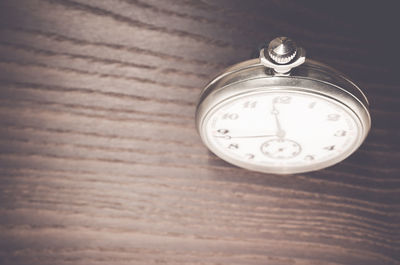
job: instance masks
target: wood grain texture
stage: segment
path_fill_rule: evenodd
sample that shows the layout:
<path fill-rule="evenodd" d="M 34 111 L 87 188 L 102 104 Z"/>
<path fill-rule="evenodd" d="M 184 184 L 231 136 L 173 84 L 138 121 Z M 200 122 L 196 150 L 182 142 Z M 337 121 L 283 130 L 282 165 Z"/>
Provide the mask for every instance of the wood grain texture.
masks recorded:
<path fill-rule="evenodd" d="M 0 264 L 260 264 L 277 265 L 400 264 L 400 141 L 398 67 L 394 58 L 394 37 L 384 38 L 396 31 L 393 21 L 393 7 L 349 4 L 303 1 L 171 0 L 4 0 L 0 5 Z M 195 105 L 201 88 L 217 72 L 233 63 L 247 59 L 258 45 L 278 35 L 291 36 L 306 48 L 310 57 L 334 66 L 352 77 L 366 92 L 371 102 L 373 125 L 370 135 L 359 151 L 340 164 L 314 173 L 283 176 L 254 173 L 231 166 L 214 156 L 202 145 L 194 127 Z M 383 45 L 389 52 L 382 55 L 374 51 Z"/>

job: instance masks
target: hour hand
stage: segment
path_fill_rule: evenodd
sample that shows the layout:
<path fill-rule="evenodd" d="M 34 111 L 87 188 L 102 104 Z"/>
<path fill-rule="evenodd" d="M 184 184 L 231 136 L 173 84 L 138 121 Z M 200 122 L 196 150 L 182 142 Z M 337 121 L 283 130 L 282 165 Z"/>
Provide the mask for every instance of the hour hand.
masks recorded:
<path fill-rule="evenodd" d="M 276 132 L 276 136 L 279 138 L 284 138 L 286 134 L 286 133 L 282 128 L 279 120 L 278 115 L 273 113 L 274 115 L 277 128 Z"/>
<path fill-rule="evenodd" d="M 277 130 L 276 131 L 276 136 L 279 138 L 283 139 L 285 137 L 286 133 L 282 128 L 280 122 L 279 117 L 278 119 L 279 112 L 276 107 L 277 100 L 276 97 L 273 101 L 272 106 L 273 104 L 273 110 L 272 108 L 271 114 L 274 115 Z"/>

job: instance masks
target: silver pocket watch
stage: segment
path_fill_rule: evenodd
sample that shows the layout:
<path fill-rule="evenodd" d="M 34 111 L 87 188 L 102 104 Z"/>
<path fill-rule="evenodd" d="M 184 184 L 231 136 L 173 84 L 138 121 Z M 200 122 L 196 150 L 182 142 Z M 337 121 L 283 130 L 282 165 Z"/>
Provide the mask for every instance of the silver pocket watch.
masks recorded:
<path fill-rule="evenodd" d="M 212 152 L 222 159 L 234 165 L 254 171 L 279 174 L 291 174 L 318 170 L 336 164 L 355 152 L 365 139 L 371 127 L 371 120 L 368 108 L 369 104 L 365 95 L 353 82 L 337 71 L 321 63 L 305 58 L 305 50 L 286 37 L 279 37 L 270 42 L 268 48 L 261 49 L 259 58 L 242 62 L 228 68 L 217 76 L 202 90 L 196 112 L 196 126 L 203 142 Z"/>

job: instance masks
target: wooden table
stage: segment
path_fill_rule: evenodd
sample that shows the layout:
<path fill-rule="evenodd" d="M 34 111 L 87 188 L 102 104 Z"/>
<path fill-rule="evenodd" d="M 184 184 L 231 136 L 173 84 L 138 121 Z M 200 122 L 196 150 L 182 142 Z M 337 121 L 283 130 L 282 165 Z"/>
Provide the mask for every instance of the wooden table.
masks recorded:
<path fill-rule="evenodd" d="M 175 0 L 2 0 L 0 7 L 0 264 L 147 264 L 266 264 L 270 265 L 341 264 L 369 265 L 400 264 L 400 153 L 399 132 L 400 96 L 395 37 L 398 33 L 394 6 L 301 1 Z M 213 75 L 229 65 L 249 58 L 260 44 L 281 35 L 291 37 L 308 50 L 309 57 L 326 63 L 346 73 L 365 90 L 371 102 L 373 126 L 368 139 L 354 155 L 336 166 L 312 173 L 282 176 L 254 173 L 229 165 L 207 151 L 193 127 L 195 106 L 200 90 Z"/>

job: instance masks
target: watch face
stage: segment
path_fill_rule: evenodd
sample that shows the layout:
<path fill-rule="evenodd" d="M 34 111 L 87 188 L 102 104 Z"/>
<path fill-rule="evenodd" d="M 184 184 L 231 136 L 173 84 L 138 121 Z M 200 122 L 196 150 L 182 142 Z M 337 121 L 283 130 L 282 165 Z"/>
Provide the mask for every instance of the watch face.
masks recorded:
<path fill-rule="evenodd" d="M 359 119 L 349 108 L 337 101 L 317 94 L 301 92 L 258 92 L 245 95 L 237 96 L 218 105 L 208 114 L 203 123 L 201 133 L 209 148 L 217 155 L 229 162 L 242 167 L 258 171 L 276 173 L 295 173 L 316 170 L 332 165 L 342 160 L 352 153 L 360 145 L 362 138 L 362 129 Z"/>

